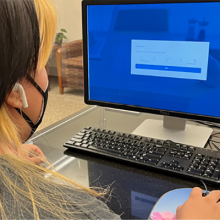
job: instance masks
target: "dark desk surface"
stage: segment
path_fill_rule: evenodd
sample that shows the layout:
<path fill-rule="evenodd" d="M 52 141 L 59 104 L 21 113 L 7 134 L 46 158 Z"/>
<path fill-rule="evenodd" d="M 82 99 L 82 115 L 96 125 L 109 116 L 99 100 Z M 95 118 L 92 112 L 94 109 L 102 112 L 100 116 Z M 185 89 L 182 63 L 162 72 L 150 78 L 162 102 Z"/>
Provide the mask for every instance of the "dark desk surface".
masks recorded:
<path fill-rule="evenodd" d="M 59 171 L 64 175 L 81 184 L 88 187 L 94 186 L 103 187 L 111 186 L 112 193 L 108 205 L 112 210 L 118 214 L 122 214 L 122 219 L 132 219 L 147 218 L 153 206 L 160 196 L 169 191 L 178 188 L 191 188 L 197 186 L 204 188 L 201 182 L 172 176 L 153 171 L 147 170 L 146 168 L 134 167 L 128 164 L 124 164 L 119 162 L 74 152 L 63 147 L 63 143 L 69 139 L 83 128 L 89 126 L 99 127 L 100 111 L 100 107 L 92 106 L 84 109 L 36 133 L 31 140 L 40 147 L 49 160 L 55 167 Z M 163 117 L 146 114 L 131 114 L 119 111 L 105 111 L 106 124 L 106 128 L 126 133 L 130 133 L 147 118 L 161 118 Z M 212 186 L 208 186 L 208 190 L 217 189 Z"/>

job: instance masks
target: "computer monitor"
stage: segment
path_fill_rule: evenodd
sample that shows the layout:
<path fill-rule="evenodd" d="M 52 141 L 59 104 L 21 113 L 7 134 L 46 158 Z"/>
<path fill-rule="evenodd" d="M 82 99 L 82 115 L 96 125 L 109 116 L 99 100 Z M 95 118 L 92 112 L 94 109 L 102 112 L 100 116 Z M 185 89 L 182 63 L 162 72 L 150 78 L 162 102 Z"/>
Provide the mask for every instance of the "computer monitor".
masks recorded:
<path fill-rule="evenodd" d="M 157 120 L 144 122 L 134 133 L 161 139 L 167 139 L 200 147 L 204 146 L 213 130 L 199 126 L 185 125 L 185 119 L 192 119 L 220 123 L 220 1 L 197 1 L 181 0 L 177 2 L 165 0 L 83 0 L 82 4 L 83 24 L 84 75 L 85 81 L 85 103 L 95 105 L 120 109 L 164 115 L 164 122 Z"/>

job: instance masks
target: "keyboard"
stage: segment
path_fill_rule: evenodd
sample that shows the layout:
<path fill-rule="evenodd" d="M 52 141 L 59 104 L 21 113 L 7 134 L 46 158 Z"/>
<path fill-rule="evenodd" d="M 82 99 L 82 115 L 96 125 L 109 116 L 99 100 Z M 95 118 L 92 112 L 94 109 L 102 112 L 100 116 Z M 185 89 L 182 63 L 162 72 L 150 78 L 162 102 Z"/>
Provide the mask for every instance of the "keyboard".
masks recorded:
<path fill-rule="evenodd" d="M 102 156 L 126 162 L 143 167 L 147 169 L 155 169 L 162 173 L 166 172 L 174 175 L 178 175 L 199 180 L 217 185 L 220 185 L 220 153 L 217 151 L 186 145 L 167 140 L 162 140 L 141 136 L 117 132 L 116 131 L 90 127 L 86 127 L 65 142 L 63 146 L 70 149 L 87 152 L 93 154 Z"/>

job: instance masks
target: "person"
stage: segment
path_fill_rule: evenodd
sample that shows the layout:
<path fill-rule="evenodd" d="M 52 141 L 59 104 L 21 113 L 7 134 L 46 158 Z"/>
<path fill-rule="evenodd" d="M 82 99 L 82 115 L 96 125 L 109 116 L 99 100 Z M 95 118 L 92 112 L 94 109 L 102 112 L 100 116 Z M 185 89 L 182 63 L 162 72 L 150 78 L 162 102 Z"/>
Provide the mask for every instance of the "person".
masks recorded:
<path fill-rule="evenodd" d="M 190 195 L 188 199 L 183 205 L 178 207 L 176 211 L 176 219 L 180 220 L 181 219 L 220 219 L 220 203 L 218 202 L 220 199 L 220 191 L 218 190 L 211 191 L 208 195 L 204 196 L 202 196 L 203 192 L 201 188 L 197 187 L 193 188 Z"/>
<path fill-rule="evenodd" d="M 56 31 L 56 15 L 54 10 L 48 0 L 1 0 L 0 7 L 0 28 L 1 32 L 0 39 L 0 120 L 0 207 L 1 219 L 120 219 L 120 217 L 109 210 L 105 203 L 100 200 L 105 195 L 105 189 L 98 192 L 77 184 L 58 173 L 45 168 L 39 164 L 46 160 L 41 150 L 36 146 L 23 144 L 36 130 L 42 119 L 46 107 L 48 95 L 48 81 L 45 66 L 49 57 Z M 53 178 L 45 178 L 46 174 L 50 174 Z M 61 180 L 63 184 L 59 183 Z"/>
<path fill-rule="evenodd" d="M 46 106 L 48 94 L 47 93 L 48 81 L 46 72 L 44 67 L 49 57 L 56 30 L 56 15 L 52 6 L 47 0 L 1 0 L 0 9 L 0 31 L 1 29 L 0 42 L 1 47 L 0 54 L 0 163 L 0 207 L 1 219 L 120 219 L 120 217 L 109 210 L 109 208 L 99 199 L 105 195 L 105 191 L 97 192 L 92 189 L 84 187 L 55 172 L 40 166 L 39 163 L 46 160 L 41 150 L 36 146 L 23 144 L 35 131 L 42 120 Z M 210 193 L 206 198 L 202 198 L 202 190 L 193 190 L 192 194 L 185 204 L 177 209 L 177 218 L 181 219 L 207 217 L 211 219 L 219 216 L 218 205 L 217 200 L 220 196 L 218 191 Z M 53 178 L 45 178 L 46 174 L 50 174 Z M 63 182 L 64 184 L 57 183 L 56 179 Z M 200 213 L 200 208 L 204 211 Z M 205 212 L 204 216 L 200 215 Z"/>

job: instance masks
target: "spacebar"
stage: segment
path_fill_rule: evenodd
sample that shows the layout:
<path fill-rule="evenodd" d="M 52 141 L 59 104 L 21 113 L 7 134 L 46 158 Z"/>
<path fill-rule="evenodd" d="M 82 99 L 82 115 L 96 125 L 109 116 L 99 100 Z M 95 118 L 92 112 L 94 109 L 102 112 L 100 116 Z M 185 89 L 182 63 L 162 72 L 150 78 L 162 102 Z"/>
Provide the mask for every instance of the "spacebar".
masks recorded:
<path fill-rule="evenodd" d="M 98 148 L 93 146 L 89 146 L 88 149 L 91 149 L 98 152 L 103 153 L 109 155 L 107 154 L 117 155 L 117 156 L 121 155 L 119 152 L 115 151 L 113 151 L 109 149 Z"/>

